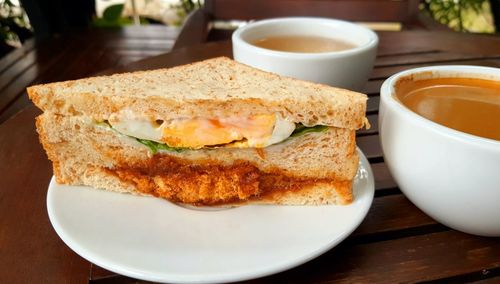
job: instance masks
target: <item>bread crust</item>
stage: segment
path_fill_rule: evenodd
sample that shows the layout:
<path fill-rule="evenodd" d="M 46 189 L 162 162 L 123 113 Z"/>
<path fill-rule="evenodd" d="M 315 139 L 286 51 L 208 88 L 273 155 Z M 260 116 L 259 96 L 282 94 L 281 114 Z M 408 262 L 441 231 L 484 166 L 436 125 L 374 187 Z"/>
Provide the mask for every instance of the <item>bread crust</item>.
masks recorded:
<path fill-rule="evenodd" d="M 153 120 L 159 119 L 168 120 L 183 117 L 201 117 L 210 118 L 234 116 L 236 114 L 247 117 L 254 115 L 278 113 L 287 120 L 306 125 L 326 125 L 340 128 L 359 129 L 365 125 L 366 95 L 346 90 L 285 77 L 252 68 L 224 57 L 220 57 L 172 68 L 120 74 L 32 86 L 27 89 L 29 97 L 40 109 L 67 116 L 82 115 L 99 120 L 108 119 L 111 114 L 126 110 L 143 114 Z"/>
<path fill-rule="evenodd" d="M 262 154 L 252 149 L 220 148 L 222 149 L 188 151 L 180 153 L 168 152 L 152 155 L 148 148 L 132 139 L 116 132 L 108 127 L 99 126 L 91 119 L 84 117 L 67 117 L 47 112 L 37 118 L 37 128 L 41 142 L 53 164 L 56 180 L 60 183 L 76 185 L 85 185 L 117 191 L 156 196 L 179 202 L 200 205 L 210 205 L 242 203 L 303 204 L 346 204 L 352 201 L 352 181 L 357 169 L 358 158 L 355 150 L 354 131 L 344 129 L 332 128 L 323 133 L 311 133 L 280 144 L 264 148 Z"/>

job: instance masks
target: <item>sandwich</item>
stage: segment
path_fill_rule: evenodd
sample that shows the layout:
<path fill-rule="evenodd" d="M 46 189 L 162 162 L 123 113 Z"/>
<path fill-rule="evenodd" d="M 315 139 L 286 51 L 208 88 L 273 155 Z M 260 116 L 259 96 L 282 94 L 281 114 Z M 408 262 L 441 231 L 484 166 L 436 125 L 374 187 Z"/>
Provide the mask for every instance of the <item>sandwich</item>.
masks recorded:
<path fill-rule="evenodd" d="M 255 69 L 224 57 L 220 57 L 177 67 L 112 75 L 32 86 L 27 89 L 29 97 L 44 113 L 35 119 L 40 141 L 53 165 L 54 176 L 59 184 L 84 185 L 105 190 L 164 198 L 172 202 L 206 206 L 217 205 L 266 204 L 301 205 L 349 204 L 353 201 L 352 186 L 358 165 L 355 137 L 355 131 L 367 124 L 365 114 L 367 97 L 360 93 L 285 77 Z"/>

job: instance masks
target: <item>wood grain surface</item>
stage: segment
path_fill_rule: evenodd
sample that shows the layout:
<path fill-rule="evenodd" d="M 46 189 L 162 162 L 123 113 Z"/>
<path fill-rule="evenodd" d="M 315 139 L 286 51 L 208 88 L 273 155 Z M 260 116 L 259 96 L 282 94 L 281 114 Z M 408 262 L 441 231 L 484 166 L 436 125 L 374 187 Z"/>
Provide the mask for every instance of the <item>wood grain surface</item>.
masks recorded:
<path fill-rule="evenodd" d="M 39 43 L 31 42 L 0 60 L 0 122 L 0 172 L 3 176 L 0 180 L 0 283 L 146 283 L 105 270 L 86 261 L 74 253 L 57 237 L 48 220 L 45 202 L 47 186 L 52 173 L 51 166 L 38 142 L 33 119 L 39 112 L 25 96 L 25 87 L 31 84 L 85 77 L 95 73 L 106 74 L 173 66 L 222 55 L 231 56 L 231 45 L 229 41 L 202 44 L 178 49 L 172 53 L 164 53 L 171 48 L 177 33 L 169 29 L 153 27 L 142 30 L 88 31 Z M 298 267 L 272 276 L 253 280 L 247 283 L 338 283 L 454 282 L 500 283 L 500 239 L 477 237 L 452 230 L 436 222 L 412 204 L 399 190 L 384 161 L 378 135 L 378 116 L 379 88 L 383 81 L 394 73 L 414 67 L 443 64 L 469 64 L 500 67 L 500 37 L 437 32 L 405 31 L 403 32 L 379 32 L 381 43 L 374 70 L 366 88 L 369 97 L 367 114 L 373 128 L 358 132 L 357 143 L 369 160 L 375 176 L 376 192 L 372 207 L 364 221 L 352 235 L 338 246 L 316 259 Z"/>

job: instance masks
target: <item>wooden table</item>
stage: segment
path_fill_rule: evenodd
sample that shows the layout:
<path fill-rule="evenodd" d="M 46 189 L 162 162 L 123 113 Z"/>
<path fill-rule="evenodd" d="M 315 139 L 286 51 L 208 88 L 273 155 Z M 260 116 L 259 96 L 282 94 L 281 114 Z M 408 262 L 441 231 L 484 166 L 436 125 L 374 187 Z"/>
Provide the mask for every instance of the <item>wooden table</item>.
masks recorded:
<path fill-rule="evenodd" d="M 418 66 L 442 64 L 467 64 L 500 67 L 500 37 L 451 33 L 407 31 L 403 32 L 379 32 L 381 43 L 375 68 L 365 91 L 370 96 L 367 115 L 372 125 L 372 129 L 360 131 L 357 138 L 358 145 L 369 159 L 375 175 L 376 189 L 374 202 L 365 220 L 353 234 L 341 244 L 318 258 L 296 268 L 276 275 L 250 281 L 258 283 L 293 282 L 305 283 L 344 282 L 448 282 L 478 281 L 482 283 L 500 283 L 500 238 L 484 238 L 457 232 L 437 223 L 409 202 L 401 193 L 391 176 L 384 162 L 378 138 L 377 117 L 380 85 L 389 76 L 399 71 Z M 34 126 L 34 117 L 40 112 L 29 104 L 24 110 L 0 125 L 0 262 L 0 283 L 138 283 L 133 279 L 120 276 L 91 264 L 74 253 L 57 237 L 48 220 L 45 202 L 47 186 L 52 173 L 50 164 L 38 142 Z M 172 66 L 221 55 L 231 56 L 231 42 L 218 42 L 180 49 L 174 52 L 152 57 L 104 72 L 109 73 Z M 50 68 L 43 62 L 38 63 L 40 82 L 80 77 L 97 71 L 101 66 L 98 59 L 91 62 L 80 61 L 85 68 L 73 68 L 70 75 L 57 70 L 66 70 L 71 58 L 92 55 L 82 39 L 80 47 L 62 46 L 69 50 L 63 55 L 56 54 L 54 59 L 44 59 L 50 62 Z M 27 85 L 27 81 L 19 80 L 11 84 L 11 88 L 22 89 Z M 42 52 L 48 46 L 33 46 L 35 50 Z M 27 103 L 27 99 L 23 96 L 15 100 Z M 108 55 L 101 55 L 103 60 L 109 60 Z M 88 35 L 88 40 L 92 40 L 92 35 Z"/>

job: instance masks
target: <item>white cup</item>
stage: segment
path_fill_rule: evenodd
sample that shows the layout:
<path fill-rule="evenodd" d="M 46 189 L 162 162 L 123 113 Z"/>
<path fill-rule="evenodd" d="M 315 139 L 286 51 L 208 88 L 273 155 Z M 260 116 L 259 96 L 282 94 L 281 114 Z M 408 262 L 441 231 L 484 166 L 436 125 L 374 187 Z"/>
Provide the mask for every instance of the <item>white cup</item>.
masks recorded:
<path fill-rule="evenodd" d="M 372 71 L 378 44 L 378 37 L 374 32 L 366 28 L 349 22 L 324 18 L 292 17 L 290 18 L 278 18 L 254 22 L 239 28 L 232 34 L 233 56 L 236 61 L 267 71 L 286 76 L 344 88 L 358 91 L 362 90 Z M 289 35 L 318 36 L 340 40 L 355 45 L 355 47 L 347 50 L 318 53 L 304 53 L 276 51 L 255 46 L 251 43 L 260 39 L 275 36 L 287 36 Z"/>
<path fill-rule="evenodd" d="M 412 80 L 445 77 L 479 78 L 500 81 L 500 69 L 474 66 L 435 66 L 409 70 L 396 74 L 385 81 L 381 88 L 381 98 L 379 114 L 380 137 L 385 161 L 395 180 L 404 194 L 418 207 L 434 219 L 454 229 L 473 234 L 488 236 L 500 236 L 500 141 L 475 136 L 446 127 L 429 120 L 410 110 L 395 98 L 395 84 L 403 78 L 412 78 Z"/>

